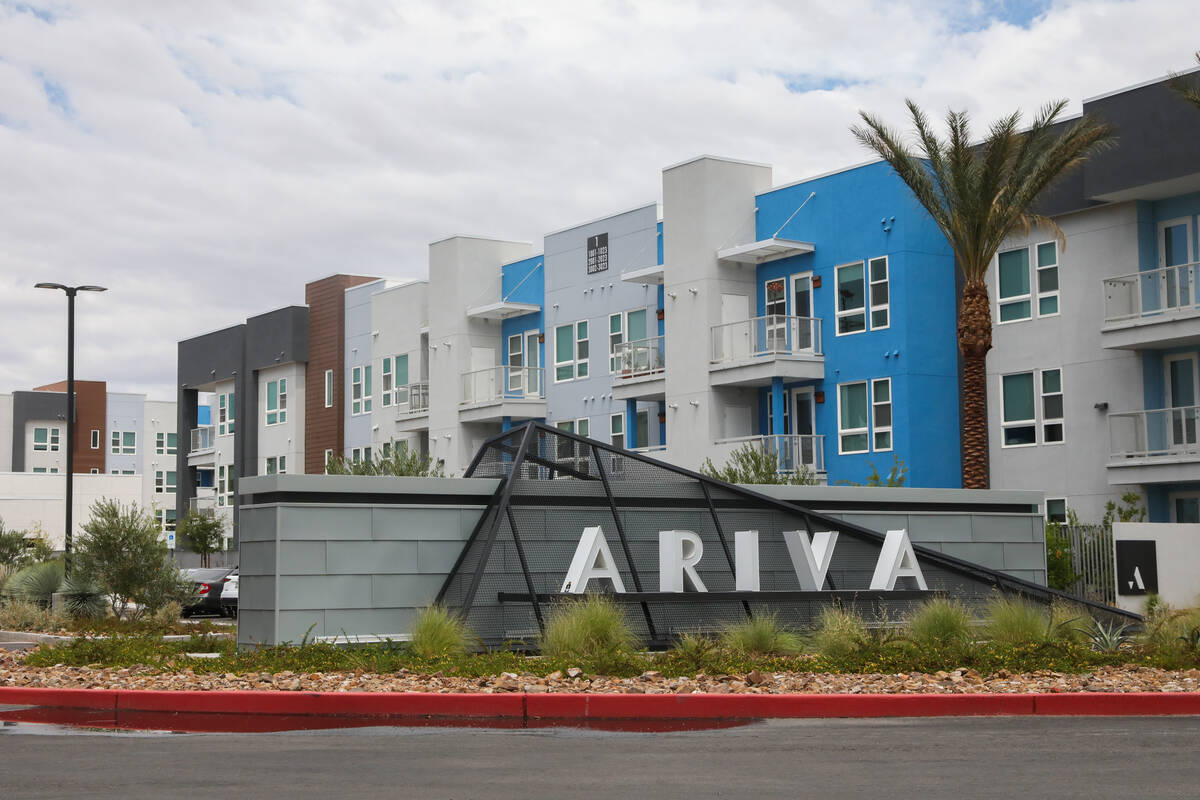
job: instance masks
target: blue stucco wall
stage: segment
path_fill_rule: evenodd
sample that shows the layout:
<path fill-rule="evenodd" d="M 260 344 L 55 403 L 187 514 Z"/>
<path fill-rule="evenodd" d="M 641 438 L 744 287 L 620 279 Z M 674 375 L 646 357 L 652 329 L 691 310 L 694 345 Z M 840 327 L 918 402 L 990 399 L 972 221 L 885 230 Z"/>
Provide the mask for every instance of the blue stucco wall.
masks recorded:
<path fill-rule="evenodd" d="M 538 255 L 502 266 L 502 299 L 512 302 L 536 304 L 540 307 L 544 304 L 545 286 L 544 259 L 542 255 Z M 501 341 L 500 346 L 502 363 L 508 364 L 508 342 L 510 336 L 534 330 L 544 332 L 543 322 L 544 312 L 540 310 L 535 313 L 522 315 L 503 320 L 501 324 Z M 545 343 L 539 347 L 539 363 L 545 368 Z"/>
<path fill-rule="evenodd" d="M 764 282 L 809 270 L 822 284 L 813 290 L 813 313 L 821 319 L 826 378 L 813 387 L 825 393 L 824 403 L 816 405 L 816 432 L 824 434 L 828 481 L 864 482 L 873 464 L 883 474 L 891 467 L 894 453 L 908 465 L 908 485 L 919 487 L 957 487 L 962 484 L 959 433 L 955 268 L 953 254 L 940 231 L 888 166 L 879 162 L 771 191 L 758 196 L 757 238 L 777 237 L 812 242 L 816 252 L 761 265 L 758 269 L 757 314 L 764 314 Z M 884 377 L 892 378 L 893 451 L 838 456 L 837 384 Z M 836 266 L 884 255 L 889 257 L 890 326 L 885 329 L 835 336 Z M 761 393 L 760 418 L 766 434 L 766 388 Z M 792 217 L 794 211 L 815 191 L 815 195 Z M 792 300 L 789 284 L 788 314 Z"/>

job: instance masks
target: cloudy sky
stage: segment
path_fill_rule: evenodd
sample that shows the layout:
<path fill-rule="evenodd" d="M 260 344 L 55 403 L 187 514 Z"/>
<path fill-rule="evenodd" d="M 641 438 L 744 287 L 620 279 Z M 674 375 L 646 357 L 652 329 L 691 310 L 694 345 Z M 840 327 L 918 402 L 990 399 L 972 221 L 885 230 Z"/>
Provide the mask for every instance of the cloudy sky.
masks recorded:
<path fill-rule="evenodd" d="M 38 281 L 103 284 L 108 293 L 81 297 L 77 317 L 77 377 L 109 380 L 110 389 L 174 398 L 175 342 L 302 299 L 304 282 L 339 271 L 395 277 L 424 277 L 428 243 L 458 232 L 540 242 L 543 233 L 660 198 L 661 167 L 704 152 L 772 163 L 778 184 L 862 161 L 868 156 L 847 133 L 858 109 L 870 109 L 899 125 L 906 95 L 938 113 L 951 106 L 970 110 L 982 124 L 1012 108 L 1034 109 L 1050 98 L 1069 98 L 1076 114 L 1082 99 L 1189 67 L 1197 46 L 1194 0 L 838 2 L 559 2 L 212 0 L 0 0 L 0 392 L 62 379 L 65 369 L 65 302 L 60 294 L 31 288 Z"/>

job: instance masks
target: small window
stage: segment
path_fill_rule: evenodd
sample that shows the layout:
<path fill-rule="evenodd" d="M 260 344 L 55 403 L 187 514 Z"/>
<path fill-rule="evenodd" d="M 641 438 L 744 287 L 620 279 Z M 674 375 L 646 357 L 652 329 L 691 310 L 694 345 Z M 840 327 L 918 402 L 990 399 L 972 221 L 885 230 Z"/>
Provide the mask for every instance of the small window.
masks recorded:
<path fill-rule="evenodd" d="M 55 452 L 59 451 L 60 447 L 60 429 L 56 428 L 50 428 L 49 435 L 49 439 L 50 451 Z"/>
<path fill-rule="evenodd" d="M 1037 269 L 1038 316 L 1051 316 L 1059 314 L 1059 285 L 1057 247 L 1057 242 L 1053 241 L 1036 245 Z"/>
<path fill-rule="evenodd" d="M 33 473 L 44 474 L 42 473 L 47 473 L 47 469 L 44 467 L 33 467 Z"/>
<path fill-rule="evenodd" d="M 266 457 L 265 474 L 269 475 L 286 474 L 286 456 L 278 457 Z"/>
<path fill-rule="evenodd" d="M 1034 390 L 1034 373 L 1029 372 L 1002 376 L 1002 401 L 1003 447 L 1027 446 L 1036 444 L 1036 428 Z"/>
<path fill-rule="evenodd" d="M 217 435 L 227 435 L 235 433 L 235 392 L 230 392 L 218 395 L 218 416 Z"/>
<path fill-rule="evenodd" d="M 1028 319 L 1032 316 L 1030 288 L 1029 251 L 1026 247 L 1003 252 L 998 255 L 999 320 L 1001 323 Z"/>
<path fill-rule="evenodd" d="M 555 330 L 555 382 L 561 382 L 589 376 L 589 339 L 588 322 L 584 320 L 573 324 L 557 326 Z"/>
<path fill-rule="evenodd" d="M 615 373 L 620 370 L 620 366 L 616 353 L 618 346 L 622 344 L 624 340 L 624 317 L 622 313 L 610 314 L 609 321 L 609 341 L 610 363 L 609 369 L 610 373 Z"/>
<path fill-rule="evenodd" d="M 394 356 L 394 377 L 393 404 L 397 406 L 407 406 L 409 402 L 408 354 Z"/>
<path fill-rule="evenodd" d="M 166 436 L 164 432 L 157 432 L 155 439 L 155 445 L 156 453 L 160 455 L 165 454 L 166 448 Z"/>
<path fill-rule="evenodd" d="M 333 377 L 333 370 L 326 370 L 324 374 L 324 405 L 327 409 L 333 407 L 334 392 Z"/>
<path fill-rule="evenodd" d="M 357 366 L 352 368 L 351 376 L 352 394 L 351 392 L 352 407 L 351 411 L 352 415 L 358 415 L 362 413 L 363 386 L 362 379 L 362 368 Z"/>
<path fill-rule="evenodd" d="M 869 452 L 868 389 L 866 381 L 862 382 L 843 384 L 838 387 L 839 450 L 841 454 Z"/>
<path fill-rule="evenodd" d="M 889 291 L 889 273 L 888 258 L 885 256 L 869 260 L 870 278 L 870 289 L 871 329 L 875 330 L 889 327 L 890 298 Z"/>
<path fill-rule="evenodd" d="M 590 423 L 588 418 L 578 419 L 576 423 L 576 433 L 583 437 L 590 437 Z"/>
<path fill-rule="evenodd" d="M 1045 505 L 1046 521 L 1052 523 L 1067 523 L 1067 508 L 1065 498 L 1046 498 Z"/>
<path fill-rule="evenodd" d="M 385 357 L 382 362 L 382 369 L 381 373 L 382 385 L 382 396 L 381 405 L 388 408 L 392 403 L 392 392 L 394 388 L 391 357 Z"/>
<path fill-rule="evenodd" d="M 836 303 L 837 335 L 857 333 L 866 330 L 864 278 L 864 263 L 857 263 L 836 267 L 837 294 Z"/>
<path fill-rule="evenodd" d="M 49 436 L 47 428 L 35 427 L 33 431 L 33 450 L 39 452 L 43 452 L 48 450 L 48 446 Z"/>
<path fill-rule="evenodd" d="M 101 445 L 101 432 L 97 429 L 91 429 L 91 449 L 96 450 L 100 449 Z"/>
<path fill-rule="evenodd" d="M 121 434 L 121 454 L 128 455 L 136 454 L 136 432 L 132 431 L 123 431 Z"/>
<path fill-rule="evenodd" d="M 363 388 L 363 413 L 370 413 L 372 409 L 373 392 L 372 383 L 372 366 L 368 364 L 363 366 L 364 387 Z"/>
<path fill-rule="evenodd" d="M 333 458 L 334 451 L 331 449 L 326 449 L 324 452 L 324 464 L 327 475 L 330 463 Z"/>
<path fill-rule="evenodd" d="M 1042 402 L 1042 426 L 1044 443 L 1060 443 L 1064 441 L 1063 404 L 1064 405 L 1061 373 L 1060 369 L 1042 370 L 1041 376 Z"/>
<path fill-rule="evenodd" d="M 872 380 L 872 407 L 873 447 L 874 451 L 892 451 L 892 404 L 890 378 Z"/>
<path fill-rule="evenodd" d="M 613 446 L 620 448 L 625 448 L 624 418 L 624 414 L 612 414 L 610 417 L 610 441 Z"/>
<path fill-rule="evenodd" d="M 92 468 L 89 470 L 89 474 L 100 474 L 100 470 L 97 468 Z"/>
<path fill-rule="evenodd" d="M 178 442 L 178 433 L 167 433 L 167 445 L 165 454 L 169 455 L 173 455 L 177 454 Z"/>
<path fill-rule="evenodd" d="M 267 426 L 285 423 L 287 419 L 287 382 L 284 377 L 276 380 L 268 381 L 267 386 L 266 419 Z"/>
<path fill-rule="evenodd" d="M 381 446 L 381 457 L 385 460 L 391 459 L 392 455 L 392 447 L 390 442 L 384 442 Z"/>
<path fill-rule="evenodd" d="M 110 448 L 112 454 L 120 454 L 121 446 L 121 436 L 119 431 L 112 431 L 110 439 Z"/>

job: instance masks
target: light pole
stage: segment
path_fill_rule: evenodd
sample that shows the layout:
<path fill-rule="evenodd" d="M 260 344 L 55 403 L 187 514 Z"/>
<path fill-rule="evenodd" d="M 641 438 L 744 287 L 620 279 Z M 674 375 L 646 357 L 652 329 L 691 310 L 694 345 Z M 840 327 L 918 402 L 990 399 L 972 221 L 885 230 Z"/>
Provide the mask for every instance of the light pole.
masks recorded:
<path fill-rule="evenodd" d="M 71 567 L 73 486 L 74 454 L 75 402 L 74 375 L 74 310 L 76 294 L 80 291 L 105 292 L 105 287 L 86 285 L 72 287 L 61 284 L 44 282 L 36 284 L 35 288 L 63 290 L 68 298 L 67 357 L 66 467 L 66 498 L 64 550 L 64 576 L 70 576 Z"/>

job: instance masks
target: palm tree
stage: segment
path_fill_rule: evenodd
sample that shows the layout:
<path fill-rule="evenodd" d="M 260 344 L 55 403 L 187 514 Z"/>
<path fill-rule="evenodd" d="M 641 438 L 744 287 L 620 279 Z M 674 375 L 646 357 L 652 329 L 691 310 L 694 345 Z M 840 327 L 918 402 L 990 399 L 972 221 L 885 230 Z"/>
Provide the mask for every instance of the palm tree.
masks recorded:
<path fill-rule="evenodd" d="M 1198 108 L 1200 108 L 1200 84 L 1181 75 L 1172 73 L 1170 77 L 1170 86 L 1186 100 Z M 1200 63 L 1200 51 L 1196 51 L 1195 56 L 1198 63 Z"/>
<path fill-rule="evenodd" d="M 1020 130 L 1021 112 L 1015 112 L 995 122 L 983 143 L 972 144 L 968 113 L 952 110 L 947 114 L 948 140 L 942 140 L 932 131 L 925 113 L 911 101 L 907 102 L 919 148 L 915 151 L 875 116 L 859 111 L 864 124 L 851 129 L 860 142 L 890 164 L 947 237 L 962 271 L 964 284 L 958 310 L 957 338 L 963 365 L 960 405 L 963 487 L 988 488 L 988 439 L 985 362 L 992 345 L 992 316 L 985 274 L 999 246 L 1012 232 L 1027 234 L 1034 225 L 1050 229 L 1065 246 L 1065 236 L 1053 221 L 1030 210 L 1042 191 L 1063 174 L 1081 165 L 1090 155 L 1114 142 L 1110 127 L 1087 115 L 1060 131 L 1055 125 L 1067 101 L 1046 104 L 1028 129 Z"/>

